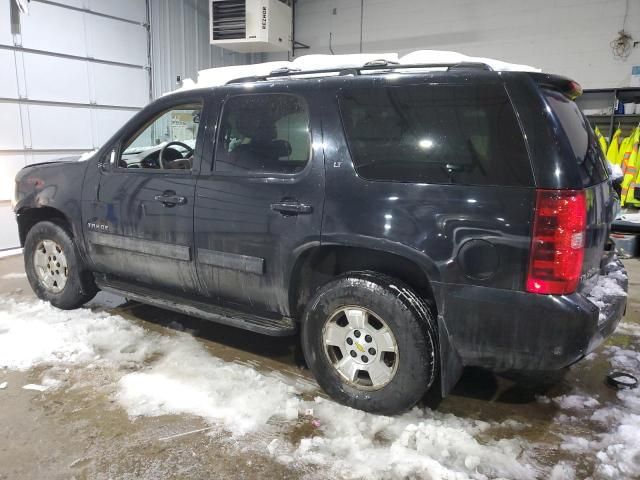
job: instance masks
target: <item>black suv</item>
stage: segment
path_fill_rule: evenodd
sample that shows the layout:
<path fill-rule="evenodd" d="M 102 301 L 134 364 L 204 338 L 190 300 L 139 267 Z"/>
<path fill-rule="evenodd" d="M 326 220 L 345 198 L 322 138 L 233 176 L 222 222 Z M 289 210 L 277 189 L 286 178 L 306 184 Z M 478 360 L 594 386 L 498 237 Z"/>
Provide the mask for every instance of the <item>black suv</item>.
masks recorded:
<path fill-rule="evenodd" d="M 581 87 L 567 78 L 538 73 L 496 72 L 481 64 L 391 66 L 377 64 L 342 71 L 276 72 L 269 76 L 238 79 L 220 87 L 192 89 L 164 96 L 140 111 L 89 159 L 28 166 L 17 175 L 15 207 L 28 278 L 37 295 L 62 309 L 78 308 L 100 290 L 271 336 L 293 335 L 300 329 L 304 356 L 320 385 L 337 401 L 368 411 L 393 414 L 413 406 L 433 386 L 445 395 L 458 379 L 463 366 L 471 365 L 500 370 L 558 370 L 583 358 L 615 329 L 626 308 L 624 295 L 591 302 L 588 295 L 600 276 L 623 268 L 613 253 L 608 230 L 618 203 L 603 156 L 587 120 L 573 101 Z M 627 289 L 625 275 L 615 275 L 622 288 Z"/>

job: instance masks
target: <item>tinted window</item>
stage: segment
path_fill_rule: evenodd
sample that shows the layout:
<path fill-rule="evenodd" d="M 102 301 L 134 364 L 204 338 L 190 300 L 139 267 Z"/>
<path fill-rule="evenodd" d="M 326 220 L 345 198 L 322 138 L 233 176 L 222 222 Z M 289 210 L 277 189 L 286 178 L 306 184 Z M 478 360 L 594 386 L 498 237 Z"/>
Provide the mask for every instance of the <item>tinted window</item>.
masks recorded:
<path fill-rule="evenodd" d="M 192 168 L 193 159 L 201 113 L 201 104 L 190 104 L 175 107 L 153 118 L 125 143 L 118 165 L 120 168 L 135 169 L 145 169 L 188 170 Z"/>
<path fill-rule="evenodd" d="M 367 179 L 411 182 L 495 185 L 531 185 L 533 181 L 526 148 L 511 104 L 503 87 L 491 85 L 477 86 L 452 86 L 415 85 L 395 87 L 346 90 L 340 100 L 344 126 L 355 167 L 359 175 Z"/>
<path fill-rule="evenodd" d="M 308 111 L 303 100 L 296 96 L 285 94 L 256 94 L 235 96 L 228 99 L 223 109 L 219 140 L 216 147 L 215 170 L 221 172 L 252 173 L 294 173 L 303 169 L 310 157 L 310 140 Z"/>
<path fill-rule="evenodd" d="M 582 113 L 576 103 L 560 93 L 552 90 L 545 90 L 545 96 L 549 105 L 560 125 L 570 144 L 573 157 L 578 166 L 582 181 L 584 186 L 595 185 L 605 180 L 608 176 L 601 151 L 594 133 L 586 118 Z"/>

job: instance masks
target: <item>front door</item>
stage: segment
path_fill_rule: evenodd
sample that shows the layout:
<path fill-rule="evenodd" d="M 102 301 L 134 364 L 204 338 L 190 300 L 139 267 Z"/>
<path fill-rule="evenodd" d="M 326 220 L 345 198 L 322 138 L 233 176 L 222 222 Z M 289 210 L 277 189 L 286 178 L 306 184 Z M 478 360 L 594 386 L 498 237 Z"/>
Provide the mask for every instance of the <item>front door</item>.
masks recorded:
<path fill-rule="evenodd" d="M 193 213 L 195 193 L 195 172 L 199 166 L 201 143 L 198 134 L 203 102 L 195 99 L 170 106 L 164 105 L 160 111 L 152 112 L 126 135 L 121 140 L 113 152 L 110 161 L 102 168 L 97 196 L 91 207 L 92 214 L 85 223 L 87 243 L 90 255 L 99 271 L 139 284 L 191 293 L 197 292 L 198 284 L 193 258 Z"/>
<path fill-rule="evenodd" d="M 305 249 L 319 244 L 324 190 L 324 170 L 320 127 L 318 105 L 292 93 L 259 93 L 268 86 L 257 86 L 254 93 L 230 95 L 224 101 L 217 131 L 215 159 L 211 166 L 204 160 L 196 191 L 195 226 L 196 261 L 200 280 L 206 294 L 232 307 L 246 307 L 255 312 L 289 315 L 288 283 L 297 258 Z"/>

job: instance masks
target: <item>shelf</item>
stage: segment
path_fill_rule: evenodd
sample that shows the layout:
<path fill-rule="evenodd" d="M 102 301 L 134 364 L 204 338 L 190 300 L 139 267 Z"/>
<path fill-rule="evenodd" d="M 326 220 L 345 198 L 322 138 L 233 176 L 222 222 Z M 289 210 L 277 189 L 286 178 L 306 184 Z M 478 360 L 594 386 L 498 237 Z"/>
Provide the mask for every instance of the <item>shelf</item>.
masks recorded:
<path fill-rule="evenodd" d="M 606 108 L 614 108 L 617 100 L 623 103 L 632 102 L 638 103 L 640 96 L 640 88 L 634 87 L 622 87 L 620 88 L 590 89 L 584 91 L 583 93 L 576 101 L 582 109 L 593 109 L 598 110 Z M 611 139 L 618 125 L 626 131 L 640 123 L 640 113 L 624 114 L 601 114 L 585 115 L 593 126 L 598 126 L 605 138 Z"/>

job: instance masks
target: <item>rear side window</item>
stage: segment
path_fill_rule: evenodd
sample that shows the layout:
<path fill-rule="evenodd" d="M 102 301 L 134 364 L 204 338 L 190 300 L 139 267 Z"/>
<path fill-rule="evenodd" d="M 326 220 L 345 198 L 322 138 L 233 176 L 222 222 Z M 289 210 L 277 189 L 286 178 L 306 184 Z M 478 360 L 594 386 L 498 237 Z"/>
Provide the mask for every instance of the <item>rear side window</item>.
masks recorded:
<path fill-rule="evenodd" d="M 407 86 L 348 89 L 339 98 L 345 132 L 356 170 L 361 177 L 372 180 L 450 184 L 528 186 L 533 184 L 531 168 L 523 138 L 511 104 L 504 88 L 499 85 L 464 86 L 460 85 L 413 85 Z"/>
<path fill-rule="evenodd" d="M 303 170 L 309 159 L 311 149 L 308 112 L 306 104 L 302 98 L 288 94 L 248 94 L 231 97 L 224 104 L 219 137 L 216 148 L 215 171 L 240 174 L 263 173 L 295 173 Z"/>
<path fill-rule="evenodd" d="M 583 185 L 587 187 L 600 183 L 607 179 L 608 175 L 597 140 L 589 123 L 575 102 L 558 92 L 551 90 L 545 89 L 544 94 L 548 104 L 557 120 L 569 143 L 572 155 L 578 167 Z"/>

